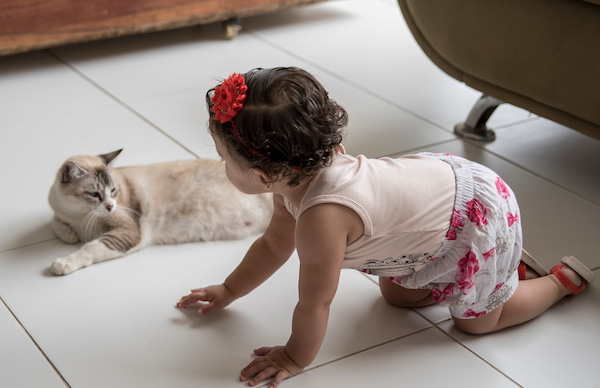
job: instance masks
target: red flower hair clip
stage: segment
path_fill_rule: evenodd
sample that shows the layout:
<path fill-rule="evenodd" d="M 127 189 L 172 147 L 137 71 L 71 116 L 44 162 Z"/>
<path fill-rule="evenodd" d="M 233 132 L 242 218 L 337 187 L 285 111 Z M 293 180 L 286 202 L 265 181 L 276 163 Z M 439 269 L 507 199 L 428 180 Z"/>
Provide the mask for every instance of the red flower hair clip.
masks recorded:
<path fill-rule="evenodd" d="M 211 110 L 215 115 L 215 120 L 224 123 L 231 122 L 232 127 L 236 135 L 245 146 L 254 154 L 262 155 L 259 151 L 255 150 L 241 135 L 237 127 L 233 121 L 233 119 L 243 107 L 246 99 L 246 92 L 248 88 L 245 82 L 245 78 L 240 74 L 234 73 L 214 89 L 214 95 L 211 99 L 213 103 Z"/>
<path fill-rule="evenodd" d="M 249 151 L 257 155 L 263 155 L 261 152 L 255 149 L 246 141 L 233 121 L 239 111 L 243 109 L 246 98 L 246 92 L 248 88 L 245 83 L 245 79 L 243 75 L 237 73 L 233 73 L 218 86 L 214 90 L 214 96 L 210 98 L 213 104 L 211 110 L 215 115 L 214 119 L 222 123 L 231 122 L 232 129 L 238 138 Z M 300 167 L 290 166 L 291 169 L 301 171 Z"/>
<path fill-rule="evenodd" d="M 246 97 L 247 86 L 245 83 L 245 79 L 241 74 L 234 73 L 214 89 L 214 95 L 211 99 L 213 103 L 211 110 L 215 115 L 215 119 L 222 123 L 230 122 L 238 113 L 243 107 Z"/>

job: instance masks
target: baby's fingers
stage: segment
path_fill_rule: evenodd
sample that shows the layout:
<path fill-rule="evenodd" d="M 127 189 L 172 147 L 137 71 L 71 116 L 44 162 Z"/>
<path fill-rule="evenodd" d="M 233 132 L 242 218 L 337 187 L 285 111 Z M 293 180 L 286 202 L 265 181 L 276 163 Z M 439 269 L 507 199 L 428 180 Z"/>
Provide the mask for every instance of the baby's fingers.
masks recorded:
<path fill-rule="evenodd" d="M 278 372 L 277 368 L 273 367 L 267 367 L 255 376 L 248 384 L 250 386 L 254 386 L 267 379 L 277 375 L 279 373 Z M 275 386 L 277 386 L 278 382 Z"/>
<path fill-rule="evenodd" d="M 177 304 L 178 307 L 186 307 L 191 304 L 200 301 L 209 301 L 210 299 L 205 290 L 197 290 L 199 291 L 195 291 L 188 295 L 181 298 L 181 299 Z"/>
<path fill-rule="evenodd" d="M 218 310 L 219 308 L 220 307 L 216 306 L 214 302 L 212 302 L 210 303 L 205 305 L 198 310 L 198 314 L 203 315 L 207 314 L 215 310 Z"/>
<path fill-rule="evenodd" d="M 265 356 L 269 353 L 270 353 L 273 348 L 274 347 L 260 347 L 262 348 L 254 349 L 254 354 L 258 356 Z"/>
<path fill-rule="evenodd" d="M 269 387 L 270 388 L 275 388 L 284 380 L 292 376 L 286 371 L 279 371 L 277 374 Z"/>

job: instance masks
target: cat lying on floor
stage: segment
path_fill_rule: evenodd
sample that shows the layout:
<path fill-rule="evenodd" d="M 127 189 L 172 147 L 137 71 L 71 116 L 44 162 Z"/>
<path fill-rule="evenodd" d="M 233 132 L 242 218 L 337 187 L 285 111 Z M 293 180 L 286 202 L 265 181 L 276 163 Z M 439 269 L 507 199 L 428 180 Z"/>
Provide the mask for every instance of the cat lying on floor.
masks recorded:
<path fill-rule="evenodd" d="M 58 258 L 52 263 L 51 272 L 57 275 L 65 275 L 92 264 L 120 257 L 154 244 L 173 244 L 212 240 L 236 239 L 262 232 L 269 223 L 273 208 L 271 194 L 247 195 L 240 192 L 231 184 L 226 176 L 224 163 L 214 159 L 194 159 L 139 166 L 111 168 L 112 161 L 120 154 L 120 150 L 103 155 L 93 156 L 82 155 L 69 158 L 59 170 L 49 193 L 49 203 L 55 214 L 52 221 L 52 229 L 62 241 L 69 243 L 85 242 L 79 250 L 63 258 Z"/>

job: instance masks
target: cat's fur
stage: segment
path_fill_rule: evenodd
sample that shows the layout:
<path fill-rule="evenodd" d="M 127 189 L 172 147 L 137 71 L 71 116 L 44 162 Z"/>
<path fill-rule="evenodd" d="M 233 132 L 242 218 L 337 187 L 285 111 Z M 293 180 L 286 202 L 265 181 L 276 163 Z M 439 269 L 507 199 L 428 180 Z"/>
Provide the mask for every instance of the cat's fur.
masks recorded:
<path fill-rule="evenodd" d="M 51 272 L 57 275 L 65 275 L 88 265 L 120 257 L 154 244 L 174 244 L 190 242 L 241 238 L 264 231 L 269 222 L 273 209 L 271 194 L 251 195 L 243 194 L 232 185 L 226 176 L 224 163 L 214 159 L 193 159 L 139 166 L 112 168 L 111 163 L 121 150 L 97 156 L 80 155 L 69 158 L 60 168 L 49 194 L 49 203 L 55 214 L 52 223 L 52 228 L 60 239 L 68 243 L 85 242 L 79 250 L 63 258 L 58 258 L 52 263 Z"/>

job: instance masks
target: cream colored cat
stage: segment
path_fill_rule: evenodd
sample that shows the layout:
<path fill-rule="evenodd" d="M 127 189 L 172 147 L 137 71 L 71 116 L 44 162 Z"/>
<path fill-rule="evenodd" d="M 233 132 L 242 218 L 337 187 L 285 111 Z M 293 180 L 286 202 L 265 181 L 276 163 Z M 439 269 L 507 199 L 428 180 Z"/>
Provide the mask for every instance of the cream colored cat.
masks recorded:
<path fill-rule="evenodd" d="M 271 195 L 246 195 L 237 190 L 226 177 L 224 163 L 214 159 L 194 159 L 139 166 L 111 168 L 112 161 L 120 154 L 121 150 L 104 155 L 94 156 L 83 155 L 71 157 L 60 168 L 49 194 L 49 203 L 55 213 L 52 223 L 52 228 L 60 239 L 68 243 L 85 242 L 79 250 L 63 258 L 58 258 L 52 263 L 51 270 L 55 275 L 65 275 L 89 265 L 123 256 L 154 244 L 173 244 L 212 240 L 235 239 L 262 232 L 269 223 L 273 208 Z"/>

